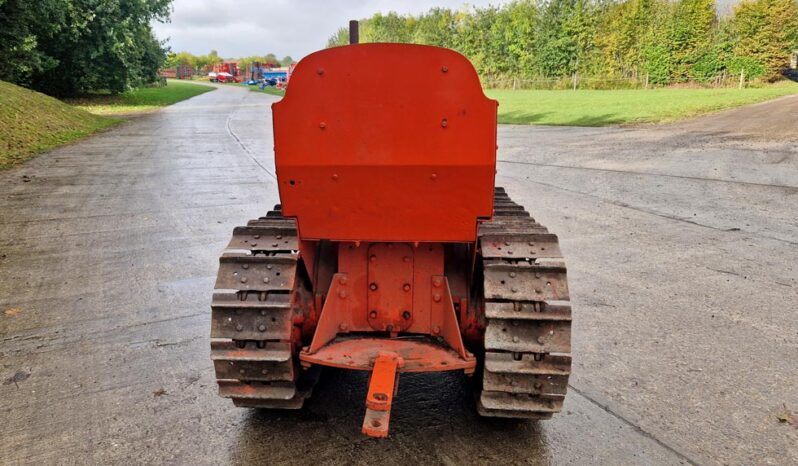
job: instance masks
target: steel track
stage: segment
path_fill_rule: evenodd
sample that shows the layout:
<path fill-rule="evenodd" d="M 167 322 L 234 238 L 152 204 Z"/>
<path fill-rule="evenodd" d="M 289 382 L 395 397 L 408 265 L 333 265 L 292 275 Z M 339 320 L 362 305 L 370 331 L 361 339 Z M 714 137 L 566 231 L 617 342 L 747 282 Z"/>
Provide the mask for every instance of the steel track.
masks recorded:
<path fill-rule="evenodd" d="M 571 314 L 565 267 L 556 236 L 534 220 L 522 207 L 511 200 L 503 188 L 496 188 L 494 200 L 494 218 L 480 226 L 478 236 L 483 269 L 483 285 L 486 327 L 482 388 L 477 404 L 479 414 L 490 417 L 546 419 L 561 410 L 567 387 L 571 364 L 570 346 Z"/>
<path fill-rule="evenodd" d="M 295 220 L 281 217 L 281 209 L 278 205 L 265 216 L 234 229 L 233 236 L 221 258 L 212 303 L 211 356 L 214 365 L 220 396 L 231 398 L 235 406 L 262 408 L 299 409 L 309 395 L 315 381 L 310 373 L 303 373 L 298 363 L 297 347 L 294 343 L 293 316 L 297 312 L 296 299 L 299 288 L 304 286 L 298 275 L 298 239 Z"/>

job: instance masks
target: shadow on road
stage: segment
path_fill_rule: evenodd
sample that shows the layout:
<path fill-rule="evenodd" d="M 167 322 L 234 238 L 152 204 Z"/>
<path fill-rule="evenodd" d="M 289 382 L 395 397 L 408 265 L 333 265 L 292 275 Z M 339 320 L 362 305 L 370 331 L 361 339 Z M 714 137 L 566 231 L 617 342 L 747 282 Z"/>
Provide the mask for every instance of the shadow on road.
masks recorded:
<path fill-rule="evenodd" d="M 451 373 L 425 374 L 404 374 L 400 377 L 399 392 L 392 410 L 390 438 L 381 440 L 368 438 L 360 433 L 368 378 L 366 373 L 329 369 L 324 372 L 312 396 L 301 411 L 251 410 L 239 430 L 239 449 L 232 454 L 235 463 L 254 463 L 268 461 L 272 463 L 299 463 L 304 458 L 318 458 L 317 464 L 376 464 L 410 464 L 415 458 L 420 461 L 435 458 L 439 462 L 452 462 L 457 464 L 492 462 L 516 463 L 549 464 L 549 456 L 543 433 L 538 422 L 494 419 L 483 419 L 477 415 L 469 380 L 464 375 Z"/>

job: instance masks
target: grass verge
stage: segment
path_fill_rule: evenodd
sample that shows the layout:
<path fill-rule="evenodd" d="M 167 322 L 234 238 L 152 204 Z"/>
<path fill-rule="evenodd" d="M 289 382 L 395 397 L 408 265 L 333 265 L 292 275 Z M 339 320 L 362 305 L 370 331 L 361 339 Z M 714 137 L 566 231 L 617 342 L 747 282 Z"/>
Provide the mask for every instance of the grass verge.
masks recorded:
<path fill-rule="evenodd" d="M 66 99 L 67 102 L 79 108 L 98 115 L 133 114 L 153 111 L 158 109 L 215 89 L 213 86 L 178 80 L 168 80 L 166 87 L 142 88 L 133 90 L 117 95 L 93 95 L 72 99 Z"/>
<path fill-rule="evenodd" d="M 787 95 L 798 93 L 798 84 L 788 81 L 758 88 L 734 89 L 672 89 L 636 90 L 485 90 L 488 96 L 499 101 L 499 123 L 582 126 L 600 126 L 618 124 L 667 122 L 749 104 L 760 102 Z"/>
<path fill-rule="evenodd" d="M 54 98 L 8 83 L 0 81 L 0 171 L 30 159 L 35 155 L 63 144 L 71 142 L 118 123 L 124 120 L 94 115 L 66 104 Z"/>
<path fill-rule="evenodd" d="M 231 83 L 231 85 L 242 86 L 247 88 L 251 91 L 269 94 L 281 97 L 285 95 L 285 89 L 277 89 L 271 86 L 260 89 L 258 85 L 247 85 L 243 83 Z"/>

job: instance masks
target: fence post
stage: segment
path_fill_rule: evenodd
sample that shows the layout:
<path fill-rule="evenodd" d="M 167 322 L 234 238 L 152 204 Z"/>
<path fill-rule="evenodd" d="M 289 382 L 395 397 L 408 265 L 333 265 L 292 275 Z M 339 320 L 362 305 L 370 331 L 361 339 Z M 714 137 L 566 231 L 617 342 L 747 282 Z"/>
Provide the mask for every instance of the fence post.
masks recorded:
<path fill-rule="evenodd" d="M 649 85 L 649 73 L 647 72 L 645 76 L 645 89 L 648 89 Z"/>
<path fill-rule="evenodd" d="M 577 74 L 575 71 L 573 74 L 573 90 L 575 91 L 577 88 Z"/>
<path fill-rule="evenodd" d="M 515 90 L 516 90 L 517 86 L 517 78 L 513 78 L 513 82 L 512 89 Z"/>
<path fill-rule="evenodd" d="M 745 69 L 741 70 L 740 76 L 739 89 L 742 89 L 744 85 L 744 70 Z"/>

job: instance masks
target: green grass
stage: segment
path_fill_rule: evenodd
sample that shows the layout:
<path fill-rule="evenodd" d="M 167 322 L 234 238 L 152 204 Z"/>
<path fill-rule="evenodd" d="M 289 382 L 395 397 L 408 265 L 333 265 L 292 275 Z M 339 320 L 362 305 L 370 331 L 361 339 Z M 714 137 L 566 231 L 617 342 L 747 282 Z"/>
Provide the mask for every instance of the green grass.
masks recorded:
<path fill-rule="evenodd" d="M 488 96 L 499 101 L 499 123 L 512 124 L 566 125 L 577 126 L 598 126 L 618 124 L 667 122 L 798 93 L 798 84 L 791 82 L 783 82 L 758 88 L 734 89 L 678 89 L 630 90 L 486 90 Z"/>
<path fill-rule="evenodd" d="M 63 144 L 68 143 L 120 122 L 121 119 L 94 115 L 53 98 L 12 84 L 0 81 L 0 171 L 23 162 L 37 154 Z"/>
<path fill-rule="evenodd" d="M 285 95 L 285 89 L 277 89 L 273 87 L 266 87 L 263 89 L 261 89 L 257 86 L 249 86 L 250 90 L 257 92 L 265 93 L 281 97 Z"/>
<path fill-rule="evenodd" d="M 264 93 L 281 97 L 285 95 L 285 89 L 277 89 L 271 86 L 260 89 L 258 85 L 251 85 L 249 86 L 244 83 L 228 83 L 231 85 L 242 86 L 247 88 L 251 91 Z"/>
<path fill-rule="evenodd" d="M 170 105 L 206 92 L 214 90 L 213 86 L 185 81 L 169 80 L 165 87 L 142 88 L 133 90 L 119 95 L 93 95 L 66 100 L 71 104 L 94 114 L 102 115 L 125 114 L 131 114 L 154 111 L 164 106 Z"/>

